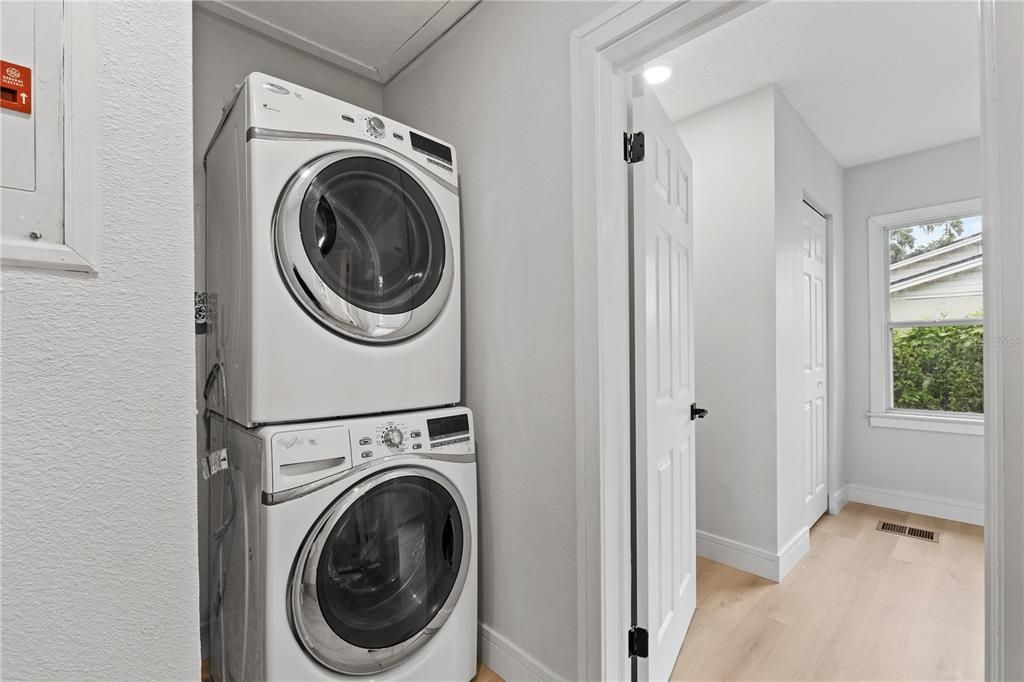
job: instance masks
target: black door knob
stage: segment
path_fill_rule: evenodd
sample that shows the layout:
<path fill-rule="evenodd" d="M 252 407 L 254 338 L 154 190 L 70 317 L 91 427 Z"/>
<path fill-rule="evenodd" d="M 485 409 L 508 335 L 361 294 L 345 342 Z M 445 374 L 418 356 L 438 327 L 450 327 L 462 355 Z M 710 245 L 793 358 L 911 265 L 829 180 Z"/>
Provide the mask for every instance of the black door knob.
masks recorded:
<path fill-rule="evenodd" d="M 696 403 L 692 403 L 690 410 L 690 416 L 691 420 L 701 419 L 705 418 L 708 414 L 708 410 L 703 408 L 699 408 Z"/>

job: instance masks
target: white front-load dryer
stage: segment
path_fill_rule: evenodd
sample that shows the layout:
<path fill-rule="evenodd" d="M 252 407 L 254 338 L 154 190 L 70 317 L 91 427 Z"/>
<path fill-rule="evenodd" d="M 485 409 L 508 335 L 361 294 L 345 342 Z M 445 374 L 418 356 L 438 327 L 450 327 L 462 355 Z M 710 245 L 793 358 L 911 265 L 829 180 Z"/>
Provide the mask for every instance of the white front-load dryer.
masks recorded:
<path fill-rule="evenodd" d="M 477 626 L 477 510 L 475 444 L 471 412 L 463 407 L 388 416 L 249 429 L 229 424 L 226 439 L 214 428 L 215 448 L 227 441 L 229 469 L 211 478 L 210 534 L 211 672 L 216 681 L 348 680 L 468 682 L 476 672 Z"/>
<path fill-rule="evenodd" d="M 453 405 L 460 401 L 461 306 L 459 190 L 455 152 L 449 144 L 358 107 L 270 76 L 253 72 L 242 84 L 205 153 L 205 273 L 209 324 L 206 345 L 207 371 L 219 364 L 228 382 L 228 417 L 246 426 Z"/>

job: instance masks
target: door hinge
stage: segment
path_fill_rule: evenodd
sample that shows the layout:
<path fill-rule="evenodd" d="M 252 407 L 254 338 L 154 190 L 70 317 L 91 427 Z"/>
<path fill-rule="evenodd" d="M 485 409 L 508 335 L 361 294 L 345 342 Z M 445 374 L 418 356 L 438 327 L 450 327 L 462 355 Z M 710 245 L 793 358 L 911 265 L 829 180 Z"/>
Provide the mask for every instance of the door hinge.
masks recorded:
<path fill-rule="evenodd" d="M 629 164 L 637 163 L 644 160 L 645 145 L 644 134 L 641 130 L 634 133 L 624 133 L 624 160 Z"/>
<path fill-rule="evenodd" d="M 628 654 L 630 657 L 647 658 L 649 654 L 648 643 L 648 631 L 644 628 L 633 626 L 628 632 Z"/>

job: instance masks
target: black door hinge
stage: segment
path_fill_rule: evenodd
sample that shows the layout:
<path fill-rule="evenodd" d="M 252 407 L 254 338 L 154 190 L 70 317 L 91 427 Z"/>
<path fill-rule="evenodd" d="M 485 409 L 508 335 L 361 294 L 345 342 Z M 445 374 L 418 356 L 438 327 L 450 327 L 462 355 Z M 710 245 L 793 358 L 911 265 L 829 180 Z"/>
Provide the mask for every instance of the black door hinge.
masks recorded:
<path fill-rule="evenodd" d="M 703 408 L 699 408 L 696 403 L 692 403 L 690 409 L 690 417 L 691 421 L 698 419 L 702 419 L 706 417 L 709 411 Z"/>
<path fill-rule="evenodd" d="M 649 654 L 648 630 L 634 625 L 628 632 L 628 654 L 630 657 L 647 658 Z"/>
<path fill-rule="evenodd" d="M 629 164 L 637 163 L 644 160 L 645 144 L 644 133 L 642 131 L 633 133 L 624 133 L 624 160 Z"/>

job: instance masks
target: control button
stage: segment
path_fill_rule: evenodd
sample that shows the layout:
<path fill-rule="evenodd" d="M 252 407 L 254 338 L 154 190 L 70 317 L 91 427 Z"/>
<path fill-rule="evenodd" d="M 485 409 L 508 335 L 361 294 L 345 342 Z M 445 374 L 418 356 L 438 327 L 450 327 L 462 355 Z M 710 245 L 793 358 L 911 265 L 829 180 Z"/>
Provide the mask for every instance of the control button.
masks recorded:
<path fill-rule="evenodd" d="M 412 450 L 417 450 L 422 449 L 422 444 L 420 443 L 416 443 L 412 444 Z"/>
<path fill-rule="evenodd" d="M 414 438 L 418 438 L 422 435 L 420 430 L 414 430 L 410 432 L 410 437 Z"/>
<path fill-rule="evenodd" d="M 280 95 L 287 95 L 290 91 L 286 88 L 278 84 L 269 82 L 267 83 L 263 83 L 263 88 L 272 93 Z"/>
<path fill-rule="evenodd" d="M 385 132 L 385 123 L 378 117 L 374 116 L 368 118 L 366 124 L 368 133 L 376 138 L 380 138 L 384 136 Z"/>
<path fill-rule="evenodd" d="M 370 451 L 363 451 L 361 454 L 361 458 L 372 458 L 374 452 Z"/>
<path fill-rule="evenodd" d="M 364 437 L 359 439 L 359 445 L 364 446 L 369 445 L 372 443 L 372 439 L 368 437 Z"/>
<path fill-rule="evenodd" d="M 455 438 L 433 443 L 434 446 L 446 446 L 461 443 L 467 442 L 471 439 L 467 436 L 463 437 Z"/>

